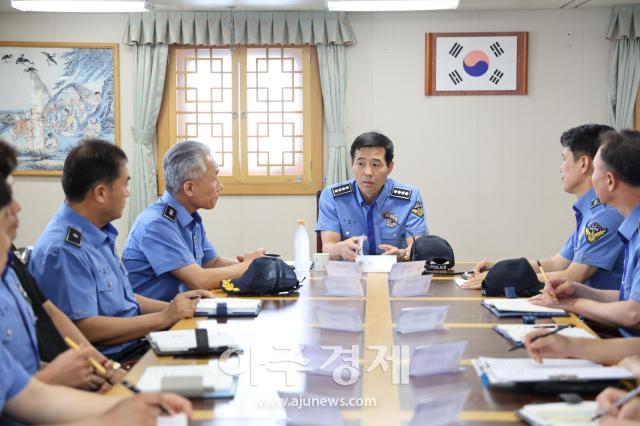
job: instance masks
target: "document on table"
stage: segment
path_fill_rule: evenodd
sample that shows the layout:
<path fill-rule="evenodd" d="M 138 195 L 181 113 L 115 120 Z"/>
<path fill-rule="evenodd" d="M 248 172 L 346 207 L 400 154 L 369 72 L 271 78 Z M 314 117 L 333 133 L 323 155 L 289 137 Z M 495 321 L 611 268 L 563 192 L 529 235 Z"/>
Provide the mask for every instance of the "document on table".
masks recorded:
<path fill-rule="evenodd" d="M 223 316 L 257 316 L 260 311 L 262 302 L 256 299 L 245 299 L 228 297 L 226 298 L 205 298 L 199 300 L 195 311 L 195 315 L 203 315 L 214 316 L 218 315 Z M 226 313 L 219 312 L 221 304 L 224 304 Z"/>
<path fill-rule="evenodd" d="M 178 393 L 183 393 L 178 389 L 167 389 L 166 383 L 170 383 L 176 380 L 184 382 L 188 380 L 192 384 L 188 390 L 189 396 L 193 396 L 198 393 L 200 397 L 208 398 L 227 397 L 233 396 L 235 392 L 236 382 L 236 376 L 232 374 L 228 374 L 221 368 L 218 360 L 211 360 L 209 364 L 201 365 L 172 365 L 150 366 L 145 369 L 137 385 L 140 390 L 144 392 L 151 392 L 172 391 Z"/>
<path fill-rule="evenodd" d="M 356 277 L 360 279 L 363 273 L 361 264 L 357 262 L 337 261 L 328 261 L 326 268 L 327 276 L 332 277 Z"/>
<path fill-rule="evenodd" d="M 596 414 L 597 404 L 595 401 L 585 401 L 576 404 L 560 403 L 532 404 L 526 405 L 521 409 L 516 412 L 527 424 L 534 426 L 595 426 L 598 422 L 590 420 Z"/>
<path fill-rule="evenodd" d="M 564 311 L 566 310 L 535 305 L 524 298 L 516 298 L 512 299 L 505 298 L 501 299 L 486 299 L 481 302 L 483 306 L 485 306 L 498 316 L 503 316 L 529 314 L 535 315 L 538 314 L 542 314 L 550 316 L 560 316 L 568 314 Z"/>
<path fill-rule="evenodd" d="M 187 352 L 197 347 L 196 330 L 173 330 L 156 332 L 152 332 L 147 335 L 149 341 L 153 348 L 163 354 L 168 353 Z M 237 344 L 233 336 L 227 333 L 217 332 L 207 332 L 209 347 L 212 349 L 219 348 L 223 351 L 232 348 L 238 348 Z"/>
<path fill-rule="evenodd" d="M 622 367 L 600 365 L 587 360 L 575 359 L 560 359 L 546 358 L 541 365 L 529 358 L 500 358 L 480 357 L 472 361 L 473 366 L 480 377 L 487 380 L 490 385 L 509 384 L 529 382 L 604 380 L 614 380 L 631 379 L 633 376 L 630 371 Z"/>
<path fill-rule="evenodd" d="M 544 330 L 553 331 L 559 324 L 539 324 L 535 325 L 513 324 L 506 324 L 504 325 L 497 325 L 493 327 L 496 332 L 504 337 L 511 343 L 515 344 L 523 342 L 526 335 L 532 332 L 540 329 Z M 584 329 L 576 327 L 570 327 L 561 330 L 557 333 L 568 337 L 587 338 L 594 338 L 596 337 Z"/>
<path fill-rule="evenodd" d="M 388 273 L 390 272 L 393 266 L 397 261 L 397 256 L 393 255 L 361 255 L 356 257 L 356 263 L 361 263 L 364 272 L 369 273 L 373 273 L 377 272 Z"/>

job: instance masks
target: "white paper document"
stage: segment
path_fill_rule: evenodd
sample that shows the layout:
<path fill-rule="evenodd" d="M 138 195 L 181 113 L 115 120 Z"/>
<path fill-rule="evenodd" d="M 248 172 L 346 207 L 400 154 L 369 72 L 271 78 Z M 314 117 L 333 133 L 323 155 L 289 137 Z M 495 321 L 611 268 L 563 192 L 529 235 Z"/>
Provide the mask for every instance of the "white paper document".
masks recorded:
<path fill-rule="evenodd" d="M 530 404 L 526 405 L 516 413 L 529 424 L 535 426 L 595 426 L 597 422 L 590 419 L 596 415 L 597 405 L 596 401 L 584 401 L 576 404 L 560 403 Z"/>
<path fill-rule="evenodd" d="M 363 273 L 361 264 L 357 262 L 337 261 L 328 261 L 326 268 L 327 275 L 330 277 L 354 277 L 361 278 Z"/>
<path fill-rule="evenodd" d="M 234 386 L 235 377 L 221 370 L 216 360 L 204 365 L 181 365 L 151 366 L 147 367 L 141 377 L 137 385 L 140 390 L 144 392 L 158 392 L 163 391 L 163 379 L 167 377 L 198 378 L 202 378 L 201 387 L 205 395 L 209 393 L 215 392 L 221 395 L 231 392 Z"/>
<path fill-rule="evenodd" d="M 629 379 L 633 377 L 630 371 L 622 367 L 614 366 L 610 367 L 579 359 L 558 359 L 548 358 L 544 359 L 541 365 L 529 358 L 499 358 L 481 357 L 471 361 L 479 376 L 486 378 L 490 384 L 509 384 L 521 382 L 538 382 L 564 380 L 614 380 Z"/>
<path fill-rule="evenodd" d="M 409 426 L 440 426 L 449 425 L 455 422 L 466 401 L 469 391 L 440 394 L 421 399 L 415 410 Z"/>
<path fill-rule="evenodd" d="M 326 401 L 331 397 L 308 394 L 282 392 L 278 392 L 281 401 L 286 414 L 287 425 L 325 426 L 325 425 L 340 426 L 344 424 L 339 410 L 337 407 L 329 405 Z"/>
<path fill-rule="evenodd" d="M 197 347 L 196 332 L 192 329 L 190 330 L 176 330 L 152 332 L 147 335 L 150 342 L 153 346 L 158 348 L 162 352 L 170 352 L 185 351 Z M 216 332 L 216 333 L 208 332 L 208 343 L 211 348 L 222 347 L 236 347 L 237 344 L 233 336 L 227 333 Z"/>
<path fill-rule="evenodd" d="M 410 277 L 401 278 L 390 282 L 391 288 L 391 297 L 398 297 L 426 296 L 428 292 L 433 275 L 421 275 Z"/>
<path fill-rule="evenodd" d="M 393 264 L 388 277 L 389 280 L 395 280 L 412 277 L 420 276 L 425 268 L 425 261 L 413 261 L 409 262 L 401 262 Z"/>
<path fill-rule="evenodd" d="M 455 276 L 454 281 L 457 286 L 462 288 L 462 285 L 467 282 L 467 281 L 460 277 L 456 277 Z"/>
<path fill-rule="evenodd" d="M 410 376 L 424 376 L 452 372 L 457 372 L 461 370 L 460 365 L 460 361 L 464 352 L 467 342 L 465 341 L 459 341 L 455 342 L 451 342 L 427 345 L 416 347 L 412 354 L 410 364 Z"/>
<path fill-rule="evenodd" d="M 316 305 L 315 309 L 319 327 L 323 329 L 352 332 L 363 332 L 363 320 L 360 315 L 358 308 L 349 306 L 321 305 Z"/>
<path fill-rule="evenodd" d="M 195 315 L 216 315 L 218 304 L 222 303 L 226 304 L 229 315 L 257 315 L 261 308 L 261 300 L 253 299 L 242 299 L 229 297 L 227 298 L 210 298 L 200 299 L 196 307 Z"/>
<path fill-rule="evenodd" d="M 512 324 L 507 324 L 503 325 L 498 325 L 493 328 L 513 344 L 515 344 L 523 342 L 526 335 L 532 332 L 540 329 L 545 330 L 552 331 L 557 328 L 557 324 L 540 324 L 536 325 Z M 568 337 L 589 338 L 594 339 L 596 337 L 584 329 L 576 327 L 570 327 L 561 330 L 557 333 Z"/>
<path fill-rule="evenodd" d="M 406 308 L 402 309 L 398 318 L 396 326 L 396 331 L 400 333 L 409 333 L 442 329 L 448 311 L 449 305 L 443 306 L 419 307 Z"/>
<path fill-rule="evenodd" d="M 170 416 L 159 416 L 156 421 L 157 426 L 188 426 L 188 419 L 185 413 L 180 413 Z"/>
<path fill-rule="evenodd" d="M 393 265 L 397 263 L 397 256 L 393 255 L 361 255 L 356 257 L 356 263 L 362 264 L 363 271 L 367 273 L 374 273 L 378 272 L 383 273 L 388 273 L 392 270 Z"/>
<path fill-rule="evenodd" d="M 360 276 L 354 277 L 328 276 L 323 279 L 324 291 L 323 295 L 327 296 L 350 297 L 364 297 L 364 292 Z"/>
<path fill-rule="evenodd" d="M 566 311 L 562 309 L 552 308 L 536 305 L 523 298 L 518 298 L 510 299 L 505 298 L 501 299 L 485 299 L 483 303 L 494 306 L 498 311 L 521 312 L 547 313 L 554 314 L 566 314 Z"/>

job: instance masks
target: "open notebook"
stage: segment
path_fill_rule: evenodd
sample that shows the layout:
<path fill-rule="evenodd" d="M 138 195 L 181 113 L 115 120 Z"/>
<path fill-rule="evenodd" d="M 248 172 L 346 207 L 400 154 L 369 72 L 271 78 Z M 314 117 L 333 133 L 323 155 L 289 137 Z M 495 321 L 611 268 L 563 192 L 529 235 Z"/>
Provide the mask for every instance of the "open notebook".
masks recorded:
<path fill-rule="evenodd" d="M 568 315 L 566 311 L 562 309 L 551 308 L 535 305 L 523 298 L 515 298 L 513 299 L 506 298 L 502 299 L 485 299 L 480 303 L 495 315 L 501 317 L 536 316 L 540 317 L 563 316 L 567 316 Z"/>
<path fill-rule="evenodd" d="M 222 298 L 208 298 L 199 300 L 195 312 L 195 316 L 225 317 L 234 316 L 257 316 L 261 309 L 262 300 L 256 299 Z"/>
<path fill-rule="evenodd" d="M 237 376 L 226 373 L 222 371 L 218 362 L 215 360 L 205 365 L 182 365 L 150 366 L 145 369 L 138 383 L 137 387 L 144 392 L 173 392 L 188 397 L 213 398 L 228 398 L 234 396 L 237 385 Z"/>
<path fill-rule="evenodd" d="M 517 411 L 518 416 L 522 418 L 526 423 L 532 426 L 595 426 L 598 422 L 590 420 L 596 413 L 597 405 L 595 401 L 586 401 L 576 404 L 560 403 L 530 404 L 526 405 L 521 409 Z"/>
<path fill-rule="evenodd" d="M 556 324 L 538 324 L 534 325 L 514 324 L 506 324 L 502 325 L 497 325 L 492 328 L 506 339 L 512 344 L 522 343 L 526 335 L 534 331 L 542 329 L 543 330 L 553 331 L 558 325 Z M 594 338 L 596 337 L 584 329 L 575 327 L 568 328 L 565 328 L 557 333 L 568 337 L 589 338 Z"/>
<path fill-rule="evenodd" d="M 481 357 L 472 360 L 472 364 L 486 387 L 532 387 L 538 391 L 553 391 L 559 389 L 574 389 L 578 392 L 588 392 L 618 381 L 634 378 L 630 371 L 622 367 L 600 365 L 587 360 L 575 359 L 558 359 L 546 358 L 541 365 L 529 358 L 500 358 Z"/>
<path fill-rule="evenodd" d="M 152 348 L 157 355 L 179 355 L 194 356 L 220 354 L 229 350 L 236 352 L 241 352 L 241 350 L 232 336 L 226 333 L 216 333 L 210 332 L 206 329 L 192 329 L 190 330 L 176 330 L 153 332 L 147 334 L 147 338 Z"/>

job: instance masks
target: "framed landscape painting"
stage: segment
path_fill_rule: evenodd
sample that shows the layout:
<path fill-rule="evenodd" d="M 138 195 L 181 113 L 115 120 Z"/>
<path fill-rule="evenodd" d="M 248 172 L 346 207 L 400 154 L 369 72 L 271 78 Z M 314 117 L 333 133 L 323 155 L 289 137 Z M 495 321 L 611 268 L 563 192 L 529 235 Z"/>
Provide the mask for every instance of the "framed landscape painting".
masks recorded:
<path fill-rule="evenodd" d="M 425 95 L 526 95 L 527 89 L 528 32 L 485 32 L 481 33 L 425 33 Z"/>
<path fill-rule="evenodd" d="M 18 153 L 17 175 L 61 175 L 64 161 L 68 152 L 81 140 L 87 138 L 100 138 L 119 145 L 118 58 L 117 44 L 48 43 L 26 42 L 0 42 L 0 122 L 0 137 L 14 146 Z"/>

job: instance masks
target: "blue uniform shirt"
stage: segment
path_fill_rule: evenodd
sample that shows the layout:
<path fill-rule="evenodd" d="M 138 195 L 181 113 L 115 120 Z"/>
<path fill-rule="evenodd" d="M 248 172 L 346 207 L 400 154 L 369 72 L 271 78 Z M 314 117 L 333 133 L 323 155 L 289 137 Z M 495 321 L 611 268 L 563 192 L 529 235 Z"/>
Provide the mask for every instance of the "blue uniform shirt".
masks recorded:
<path fill-rule="evenodd" d="M 0 289 L 0 330 L 3 346 L 15 359 L 19 361 L 28 373 L 33 374 L 38 371 L 40 362 L 36 330 L 35 325 L 36 319 L 27 294 L 22 287 L 13 269 L 9 264 L 3 277 Z"/>
<path fill-rule="evenodd" d="M 12 356 L 4 347 L 0 347 L 0 412 L 2 412 L 7 401 L 13 398 L 23 390 L 26 388 L 31 378 L 29 374 L 24 369 L 22 365 L 18 362 Z"/>
<path fill-rule="evenodd" d="M 29 269 L 45 295 L 73 321 L 96 316 L 119 317 L 132 317 L 140 314 L 140 310 L 124 267 L 120 261 L 115 249 L 117 230 L 110 224 L 100 229 L 63 203 L 38 240 L 36 244 L 29 263 Z M 136 342 L 132 341 L 110 346 L 96 346 L 106 355 L 120 352 Z"/>
<path fill-rule="evenodd" d="M 623 222 L 619 229 L 619 234 L 624 244 L 625 252 L 624 270 L 620 292 L 620 300 L 631 300 L 640 302 L 640 237 L 639 233 L 640 229 L 640 206 L 639 204 Z M 640 330 L 621 328 L 620 330 L 621 334 L 627 337 L 640 335 Z"/>
<path fill-rule="evenodd" d="M 150 206 L 137 217 L 126 243 L 123 253 L 123 262 L 129 273 L 129 277 L 136 293 L 158 300 L 171 301 L 178 293 L 186 290 L 186 286 L 169 272 L 193 264 L 202 266 L 218 256 L 217 252 L 207 238 L 200 215 L 196 212 L 190 214 L 182 204 L 169 192 L 165 192 L 159 200 Z"/>
<path fill-rule="evenodd" d="M 592 266 L 598 268 L 597 272 L 585 283 L 595 289 L 614 290 L 619 290 L 622 277 L 624 258 L 623 244 L 616 232 L 624 219 L 615 208 L 601 203 L 597 197 L 595 190 L 592 188 L 577 200 L 573 207 L 576 218 L 576 228 L 560 252 L 561 256 L 573 262 Z"/>
<path fill-rule="evenodd" d="M 401 223 L 418 237 L 428 233 L 424 215 L 422 199 L 417 188 L 412 186 L 399 183 L 389 178 L 385 183 L 380 193 L 372 205 L 373 211 L 373 229 L 375 233 L 376 246 L 380 244 L 388 244 L 400 248 L 407 247 L 406 238 L 411 237 L 392 220 L 386 219 L 382 216 L 387 214 L 394 218 L 396 222 Z M 357 236 L 368 235 L 367 216 L 371 206 L 366 204 L 354 179 L 326 188 L 321 193 L 319 204 L 319 215 L 315 231 L 330 231 L 339 233 L 342 240 Z M 379 247 L 369 247 L 369 239 L 364 244 L 365 254 L 379 254 L 383 252 Z"/>

